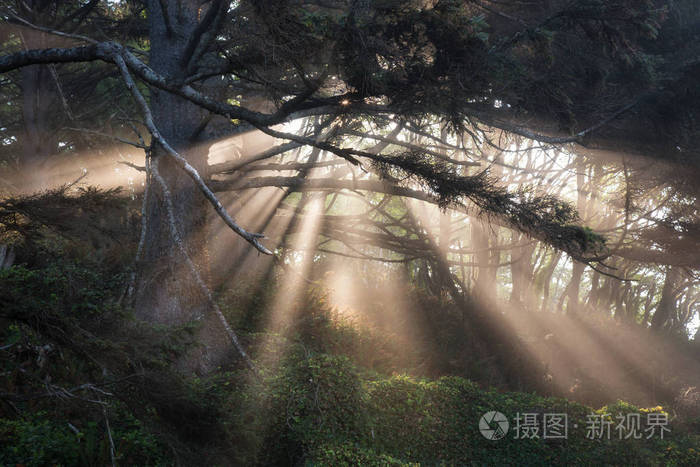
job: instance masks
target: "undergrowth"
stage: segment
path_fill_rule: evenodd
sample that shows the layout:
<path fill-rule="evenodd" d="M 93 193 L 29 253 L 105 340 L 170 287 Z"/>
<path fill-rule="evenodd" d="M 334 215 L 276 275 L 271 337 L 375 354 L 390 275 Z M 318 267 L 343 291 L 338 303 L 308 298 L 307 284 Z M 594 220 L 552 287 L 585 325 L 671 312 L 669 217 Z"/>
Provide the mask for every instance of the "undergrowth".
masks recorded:
<path fill-rule="evenodd" d="M 649 411 L 668 413 L 671 420 L 664 438 L 587 440 L 585 427 L 592 408 L 565 399 L 491 389 L 457 376 L 433 377 L 420 369 L 439 346 L 427 353 L 397 343 L 396 337 L 334 310 L 319 290 L 308 289 L 293 306 L 296 318 L 273 331 L 264 331 L 265 311 L 270 301 L 275 280 L 253 289 L 224 290 L 220 295 L 221 306 L 249 346 L 260 371 L 256 375 L 234 364 L 201 378 L 177 372 L 175 362 L 191 345 L 192 328 L 169 329 L 138 322 L 121 301 L 128 271 L 105 267 L 102 263 L 46 246 L 29 261 L 0 272 L 0 465 L 286 465 L 700 465 L 700 421 L 660 406 Z M 478 430 L 482 414 L 496 409 L 513 422 L 518 413 L 567 413 L 569 432 L 566 440 L 514 439 L 512 431 L 499 441 L 486 440 Z M 644 410 L 619 401 L 598 412 L 613 414 Z"/>

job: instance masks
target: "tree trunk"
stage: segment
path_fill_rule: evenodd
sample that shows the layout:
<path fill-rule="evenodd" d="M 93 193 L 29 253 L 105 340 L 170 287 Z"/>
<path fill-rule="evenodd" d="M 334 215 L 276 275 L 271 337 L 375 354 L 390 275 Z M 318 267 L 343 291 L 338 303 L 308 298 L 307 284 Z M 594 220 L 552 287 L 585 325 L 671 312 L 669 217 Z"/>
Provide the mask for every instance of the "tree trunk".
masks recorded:
<path fill-rule="evenodd" d="M 55 83 L 51 74 L 50 65 L 31 65 L 20 69 L 22 96 L 22 111 L 24 135 L 21 161 L 22 173 L 26 177 L 25 186 L 32 192 L 39 191 L 47 188 L 48 177 L 44 169 L 45 161 L 57 150 L 57 142 L 54 133 L 50 127 L 51 110 L 54 106 L 56 94 L 55 89 Z M 21 35 L 23 42 L 23 46 L 27 49 L 41 49 L 50 45 L 46 34 L 29 28 L 24 28 Z M 31 10 L 30 20 L 35 24 L 40 25 L 46 23 L 42 10 L 45 6 L 42 2 L 30 1 L 26 3 Z"/>
<path fill-rule="evenodd" d="M 585 266 L 584 264 L 574 261 L 572 267 L 572 277 L 568 289 L 567 304 L 566 313 L 571 315 L 578 313 L 579 309 L 580 286 Z"/>
<path fill-rule="evenodd" d="M 552 279 L 553 274 L 559 262 L 562 255 L 561 251 L 557 251 L 552 254 L 551 261 L 542 272 L 542 278 L 541 282 L 542 286 L 542 295 L 541 312 L 547 312 L 551 311 L 551 305 L 549 297 Z"/>
<path fill-rule="evenodd" d="M 579 299 L 580 295 L 580 287 L 583 274 L 585 269 L 585 265 L 577 261 L 573 261 L 572 270 L 572 277 L 568 289 L 567 306 L 566 310 L 567 314 L 573 315 L 578 313 L 580 305 Z M 577 210 L 581 218 L 587 220 L 588 196 L 586 190 L 584 173 L 586 169 L 586 165 L 583 157 L 579 157 L 576 164 L 577 170 Z"/>
<path fill-rule="evenodd" d="M 510 299 L 511 303 L 516 304 L 527 309 L 532 309 L 534 305 L 534 292 L 533 288 L 534 272 L 534 265 L 531 260 L 535 250 L 534 243 L 511 249 L 511 262 L 512 290 Z M 527 241 L 528 237 L 523 234 L 513 234 L 513 244 Z"/>
<path fill-rule="evenodd" d="M 135 299 L 135 310 L 138 317 L 152 323 L 177 326 L 198 321 L 200 326 L 195 336 L 199 346 L 181 360 L 181 369 L 201 373 L 210 371 L 220 364 L 229 347 L 225 332 L 210 309 L 207 299 L 195 282 L 193 275 L 173 239 L 161 191 L 157 184 L 149 180 L 151 192 L 145 211 L 147 225 L 144 247 L 139 267 L 139 277 Z M 200 2 L 195 0 L 182 0 L 178 2 L 163 2 L 164 9 L 158 0 L 150 0 L 148 4 L 151 47 L 150 66 L 157 72 L 171 80 L 183 79 L 186 75 L 186 66 L 182 57 L 198 23 Z M 208 203 L 189 177 L 177 167 L 161 148 L 156 148 L 153 161 L 171 191 L 179 233 L 185 242 L 187 251 L 204 279 L 208 278 L 208 260 L 206 238 Z M 164 91 L 152 92 L 150 102 L 155 124 L 165 139 L 191 163 L 202 175 L 206 176 L 208 148 L 195 146 L 196 132 L 205 115 L 201 108 Z M 171 31 L 167 28 L 164 14 L 169 14 Z"/>
<path fill-rule="evenodd" d="M 662 291 L 662 295 L 651 321 L 651 328 L 655 330 L 663 329 L 674 310 L 675 302 L 675 292 L 676 284 L 680 277 L 680 269 L 676 267 L 669 267 L 667 271 Z"/>
<path fill-rule="evenodd" d="M 522 256 L 522 248 L 518 247 L 519 248 L 512 248 L 510 253 L 511 259 L 511 266 L 510 264 L 512 289 L 511 288 L 510 302 L 513 304 L 520 304 L 522 299 L 523 277 L 522 271 L 523 269 L 523 263 L 525 260 Z M 520 233 L 512 232 L 512 242 L 514 245 L 520 242 L 524 236 Z"/>
<path fill-rule="evenodd" d="M 474 291 L 475 297 L 486 302 L 490 302 L 496 299 L 496 277 L 497 267 L 491 267 L 492 255 L 490 250 L 489 233 L 489 227 L 483 222 L 473 217 L 470 222 L 471 226 L 471 237 L 472 245 L 476 252 L 474 256 L 478 265 L 476 266 L 477 276 Z"/>

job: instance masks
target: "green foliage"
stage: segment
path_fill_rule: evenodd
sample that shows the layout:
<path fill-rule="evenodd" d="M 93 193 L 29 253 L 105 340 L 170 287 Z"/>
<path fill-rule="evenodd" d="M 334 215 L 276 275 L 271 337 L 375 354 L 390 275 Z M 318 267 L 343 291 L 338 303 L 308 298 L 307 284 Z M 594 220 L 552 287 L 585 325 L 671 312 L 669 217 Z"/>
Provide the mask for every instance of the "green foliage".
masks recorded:
<path fill-rule="evenodd" d="M 182 350 L 175 335 L 154 330 L 141 336 L 136 326 L 126 336 L 115 331 L 111 319 L 130 319 L 116 307 L 115 297 L 124 281 L 66 257 L 37 268 L 16 266 L 0 273 L 0 297 L 12 322 L 0 335 L 10 359 L 3 360 L 3 394 L 30 394 L 45 391 L 44 378 L 51 375 L 53 384 L 68 387 L 87 381 L 99 381 L 105 364 L 118 375 L 136 368 L 148 370 L 130 385 L 109 387 L 121 400 L 106 398 L 107 412 L 117 463 L 132 465 L 192 464 L 281 465 L 598 465 L 698 465 L 700 461 L 700 438 L 694 425 L 671 422 L 664 439 L 586 439 L 587 415 L 617 414 L 671 411 L 658 407 L 644 409 L 619 401 L 597 410 L 564 399 L 546 398 L 533 394 L 486 389 L 463 378 L 420 379 L 404 374 L 387 376 L 393 365 L 379 366 L 371 355 L 396 353 L 390 342 L 333 311 L 320 292 L 306 291 L 293 306 L 299 319 L 286 325 L 283 336 L 259 331 L 264 318 L 251 319 L 250 310 L 264 310 L 271 293 L 268 281 L 260 288 L 227 293 L 221 296 L 222 309 L 258 341 L 254 354 L 260 371 L 256 377 L 243 368 L 194 379 L 172 371 L 167 355 L 176 356 Z M 0 413 L 0 464 L 48 465 L 104 465 L 112 462 L 105 415 L 99 405 L 48 397 L 17 402 L 20 415 Z M 510 433 L 503 440 L 491 441 L 479 434 L 479 417 L 491 410 L 501 411 L 513 423 L 518 413 L 567 413 L 570 430 L 567 440 L 514 439 Z M 36 350 L 63 333 L 69 338 L 58 342 L 63 354 L 47 357 L 42 365 Z M 96 362 L 82 363 L 76 352 L 88 349 Z M 408 291 L 411 302 L 421 301 L 420 293 Z M 434 309 L 446 305 L 432 301 L 425 306 Z"/>
<path fill-rule="evenodd" d="M 415 367 L 420 357 L 416 349 L 408 351 L 400 346 L 395 337 L 383 331 L 357 321 L 333 308 L 326 294 L 319 285 L 314 285 L 305 290 L 294 303 L 287 304 L 290 310 L 289 314 L 299 318 L 286 324 L 274 338 L 276 346 L 279 339 L 292 344 L 302 344 L 308 351 L 347 356 L 353 363 L 365 369 L 380 372 L 388 372 L 398 368 Z M 275 294 L 286 293 L 277 289 L 273 280 L 256 279 L 249 282 L 242 282 L 234 289 L 227 290 L 219 297 L 219 304 L 229 320 L 236 328 L 251 334 L 251 339 L 262 340 L 269 339 L 269 335 L 263 334 L 265 325 L 269 320 L 270 305 Z M 378 313 L 385 304 L 377 302 Z"/>
<path fill-rule="evenodd" d="M 104 422 L 72 420 L 73 422 L 50 417 L 46 412 L 40 411 L 15 419 L 0 418 L 0 464 L 36 466 L 49 465 L 111 465 L 110 445 Z M 115 461 L 129 464 L 164 465 L 163 447 L 152 434 L 147 431 L 137 419 L 122 410 L 117 410 L 117 416 L 110 419 L 110 428 L 115 447 Z"/>
<path fill-rule="evenodd" d="M 290 348 L 290 354 L 277 366 L 263 368 L 259 379 L 245 378 L 246 388 L 233 383 L 228 401 L 224 405 L 231 410 L 231 417 L 227 424 L 242 442 L 238 462 L 242 464 L 258 463 L 270 465 L 280 463 L 289 458 L 307 458 L 310 452 L 328 443 L 357 439 L 364 430 L 362 417 L 357 416 L 357 409 L 362 406 L 362 388 L 357 368 L 352 365 L 346 357 L 308 353 L 300 344 Z"/>
<path fill-rule="evenodd" d="M 348 467 L 362 465 L 360 466 L 378 467 L 397 466 L 418 465 L 416 464 L 406 463 L 385 454 L 379 454 L 369 449 L 360 447 L 355 444 L 349 443 L 335 445 L 327 444 L 319 447 L 312 453 L 311 460 L 307 461 L 307 465 L 329 466 Z"/>
<path fill-rule="evenodd" d="M 184 348 L 186 329 L 162 329 L 135 322 L 119 304 L 118 298 L 124 289 L 126 274 L 114 272 L 95 261 L 77 260 L 48 249 L 38 253 L 42 258 L 35 267 L 20 265 L 0 271 L 0 330 L 1 360 L 0 398 L 8 401 L 0 406 L 0 465 L 106 465 L 111 463 L 110 445 L 106 422 L 108 418 L 117 461 L 124 464 L 157 465 L 165 462 L 163 439 L 154 435 L 154 427 L 163 425 L 152 413 L 152 407 L 164 407 L 163 397 L 176 398 L 185 385 L 177 378 L 166 379 L 173 360 Z M 94 400 L 104 401 L 106 413 Z M 160 390 L 167 379 L 167 391 Z"/>
<path fill-rule="evenodd" d="M 468 380 L 456 377 L 447 377 L 436 380 L 417 380 L 403 374 L 387 378 L 366 377 L 345 358 L 306 353 L 298 346 L 276 369 L 266 368 L 263 379 L 232 388 L 227 405 L 232 433 L 246 433 L 245 443 L 238 444 L 240 460 L 243 464 L 370 465 L 588 465 L 698 465 L 700 436 L 672 422 L 663 440 L 657 435 L 651 439 L 618 439 L 613 432 L 611 439 L 587 439 L 587 416 L 595 414 L 609 413 L 614 417 L 619 414 L 658 411 L 662 408 L 642 409 L 620 401 L 598 411 L 563 399 L 541 397 L 533 394 L 501 392 L 483 389 Z M 568 417 L 568 440 L 513 439 L 513 424 L 517 414 L 538 413 L 541 420 L 544 413 L 566 413 Z M 503 439 L 496 441 L 486 439 L 479 433 L 478 424 L 481 415 L 492 410 L 501 411 L 511 422 L 511 432 Z"/>
<path fill-rule="evenodd" d="M 0 442 L 4 447 L 0 452 L 0 462 L 4 465 L 16 464 L 37 465 L 47 465 L 51 464 L 66 465 L 73 465 L 77 464 L 81 456 L 79 441 L 75 433 L 70 430 L 67 424 L 60 425 L 45 418 L 45 413 L 35 413 L 33 419 L 24 419 L 14 420 L 0 419 Z"/>
<path fill-rule="evenodd" d="M 82 319 L 94 315 L 110 305 L 107 300 L 112 288 L 120 284 L 121 276 L 105 277 L 95 271 L 70 262 L 56 262 L 45 268 L 31 270 L 22 265 L 0 271 L 0 300 L 4 304 L 3 315 L 14 317 L 27 317 L 40 313 L 61 313 L 64 318 L 72 317 Z"/>
<path fill-rule="evenodd" d="M 121 188 L 103 190 L 92 186 L 78 188 L 71 193 L 71 185 L 64 185 L 57 188 L 25 196 L 8 197 L 0 201 L 0 240 L 11 234 L 16 234 L 26 240 L 36 240 L 41 237 L 46 237 L 47 229 L 66 239 L 79 240 L 89 240 L 89 236 L 97 232 L 104 234 L 123 234 L 123 228 L 114 228 L 125 213 L 126 198 L 121 195 Z M 109 214 L 117 218 L 111 223 L 105 223 L 105 217 Z"/>

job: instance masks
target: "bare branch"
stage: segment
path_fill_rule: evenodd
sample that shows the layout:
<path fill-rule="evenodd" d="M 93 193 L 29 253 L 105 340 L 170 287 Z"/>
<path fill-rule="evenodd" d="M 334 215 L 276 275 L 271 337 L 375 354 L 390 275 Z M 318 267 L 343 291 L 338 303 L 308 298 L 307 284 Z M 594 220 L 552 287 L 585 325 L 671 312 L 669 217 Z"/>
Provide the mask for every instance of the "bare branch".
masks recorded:
<path fill-rule="evenodd" d="M 354 191 L 358 190 L 375 192 L 408 197 L 437 204 L 439 199 L 435 196 L 421 191 L 394 185 L 378 180 L 363 179 L 343 180 L 326 178 L 322 179 L 295 177 L 258 177 L 244 180 L 226 181 L 211 181 L 212 187 L 217 191 L 230 191 L 274 186 L 279 187 L 288 187 L 295 191 L 312 191 L 345 189 Z"/>
<path fill-rule="evenodd" d="M 115 467 L 117 466 L 116 459 L 116 454 L 115 456 L 116 451 L 114 441 L 112 435 L 108 417 L 107 412 L 106 406 L 103 405 L 102 410 L 107 432 L 110 445 L 110 455 L 112 466 Z"/>
<path fill-rule="evenodd" d="M 98 136 L 115 140 L 124 144 L 130 145 L 145 150 L 149 148 L 146 145 L 118 137 L 117 136 L 93 130 L 81 128 L 65 127 L 65 130 L 91 134 Z"/>
<path fill-rule="evenodd" d="M 0 56 L 0 73 L 11 71 L 15 69 L 30 65 L 39 64 L 81 62 L 95 61 L 101 59 L 98 53 L 98 45 L 89 45 L 70 48 L 57 48 L 37 49 L 24 51 L 2 56 Z"/>
<path fill-rule="evenodd" d="M 222 18 L 230 2 L 221 0 L 213 0 L 213 1 L 203 19 L 197 26 L 191 36 L 182 57 L 182 62 L 186 69 L 191 70 L 196 62 L 218 31 Z"/>
<path fill-rule="evenodd" d="M 40 26 L 34 24 L 22 18 L 17 15 L 12 13 L 8 13 L 8 16 L 14 20 L 30 28 L 43 32 L 61 37 L 74 39 L 84 41 L 92 44 L 96 44 L 99 42 L 95 40 L 83 35 L 67 33 L 53 29 Z"/>
<path fill-rule="evenodd" d="M 251 244 L 262 253 L 272 255 L 273 253 L 259 242 L 259 239 L 264 237 L 264 235 L 255 233 L 251 233 L 240 227 L 228 213 L 218 199 L 206 184 L 196 169 L 182 156 L 164 139 L 155 125 L 151 111 L 143 96 L 138 89 L 124 61 L 121 56 L 116 55 L 114 59 L 122 74 L 124 80 L 128 88 L 141 108 L 144 115 L 146 125 L 153 137 L 173 160 L 189 175 L 215 209 L 218 214 L 231 229 Z"/>
<path fill-rule="evenodd" d="M 120 161 L 119 164 L 125 165 L 135 170 L 142 172 L 146 172 L 146 167 L 135 164 L 127 161 Z"/>
<path fill-rule="evenodd" d="M 388 143 L 389 144 L 399 146 L 418 151 L 431 155 L 451 164 L 463 166 L 481 166 L 482 163 L 470 161 L 461 161 L 453 159 L 445 155 L 435 151 L 433 151 L 424 147 L 402 141 L 392 138 L 351 130 L 346 130 L 342 133 L 365 138 L 372 139 Z"/>
<path fill-rule="evenodd" d="M 188 253 L 178 229 L 175 215 L 175 211 L 170 191 L 165 181 L 159 173 L 157 163 L 150 164 L 152 177 L 159 185 L 163 194 L 170 231 L 173 241 L 178 247 L 188 266 L 197 284 L 216 314 L 229 337 L 248 367 L 253 370 L 257 371 L 254 364 L 247 354 L 239 340 L 235 332 L 231 327 L 215 300 L 211 291 L 202 278 L 201 274 Z"/>
<path fill-rule="evenodd" d="M 134 259 L 133 271 L 131 272 L 126 290 L 126 295 L 127 299 L 131 299 L 136 288 L 136 275 L 137 267 L 141 259 L 147 235 L 148 227 L 148 223 L 147 208 L 149 201 L 151 189 L 151 184 L 149 179 L 151 176 L 151 150 L 146 151 L 145 167 L 143 169 L 146 173 L 146 177 L 141 208 L 141 229 L 136 253 Z M 139 170 L 138 166 L 125 161 L 121 162 Z"/>
<path fill-rule="evenodd" d="M 643 101 L 650 93 L 644 93 L 632 101 L 607 117 L 594 125 L 578 132 L 571 136 L 559 137 L 548 136 L 534 132 L 526 128 L 495 119 L 482 112 L 474 111 L 470 112 L 473 116 L 488 125 L 501 129 L 505 131 L 547 144 L 559 145 L 571 143 L 578 143 L 582 144 L 585 136 L 596 131 L 605 126 Z"/>
<path fill-rule="evenodd" d="M 232 173 L 249 164 L 255 162 L 270 158 L 300 147 L 303 145 L 296 142 L 288 142 L 268 149 L 254 156 L 242 160 L 232 161 L 211 165 L 210 168 L 211 173 L 223 174 Z"/>

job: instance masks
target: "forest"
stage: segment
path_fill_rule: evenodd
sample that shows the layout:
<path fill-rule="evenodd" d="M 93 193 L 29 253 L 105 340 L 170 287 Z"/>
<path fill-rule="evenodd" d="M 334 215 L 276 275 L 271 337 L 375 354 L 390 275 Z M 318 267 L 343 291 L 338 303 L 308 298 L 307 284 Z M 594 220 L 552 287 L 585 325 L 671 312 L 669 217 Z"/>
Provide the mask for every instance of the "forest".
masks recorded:
<path fill-rule="evenodd" d="M 687 0 L 0 0 L 0 466 L 132 465 L 301 466 L 529 465 L 698 466 L 700 457 L 700 1 Z"/>

